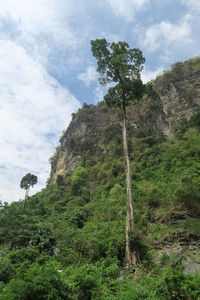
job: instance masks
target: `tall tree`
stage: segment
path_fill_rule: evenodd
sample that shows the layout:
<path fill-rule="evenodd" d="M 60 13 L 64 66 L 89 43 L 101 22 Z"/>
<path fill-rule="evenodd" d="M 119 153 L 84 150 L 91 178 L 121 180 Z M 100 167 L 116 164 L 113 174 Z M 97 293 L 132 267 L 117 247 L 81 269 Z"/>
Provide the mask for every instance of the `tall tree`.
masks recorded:
<path fill-rule="evenodd" d="M 129 238 L 134 232 L 134 215 L 132 199 L 131 174 L 130 162 L 128 150 L 127 137 L 126 114 L 126 108 L 130 103 L 132 101 L 140 100 L 146 92 L 152 93 L 152 88 L 151 84 L 145 85 L 142 82 L 140 74 L 142 70 L 145 59 L 143 56 L 142 51 L 136 48 L 130 49 L 128 44 L 125 42 L 109 43 L 104 39 L 91 40 L 91 50 L 93 55 L 97 60 L 97 70 L 100 74 L 99 81 L 101 85 L 104 85 L 115 82 L 117 84 L 109 89 L 108 92 L 104 99 L 108 106 L 121 107 L 122 119 L 122 128 L 123 144 L 125 159 L 126 185 L 127 189 L 127 206 L 126 229 L 126 251 L 125 255 L 127 272 L 130 272 L 137 263 L 137 256 L 132 247 Z"/>
<path fill-rule="evenodd" d="M 25 197 L 24 201 L 23 208 L 25 208 L 27 197 L 28 199 L 28 195 L 29 193 L 30 187 L 33 187 L 37 182 L 37 176 L 33 175 L 35 174 L 28 173 L 21 179 L 20 183 L 20 187 L 23 189 L 25 189 Z"/>

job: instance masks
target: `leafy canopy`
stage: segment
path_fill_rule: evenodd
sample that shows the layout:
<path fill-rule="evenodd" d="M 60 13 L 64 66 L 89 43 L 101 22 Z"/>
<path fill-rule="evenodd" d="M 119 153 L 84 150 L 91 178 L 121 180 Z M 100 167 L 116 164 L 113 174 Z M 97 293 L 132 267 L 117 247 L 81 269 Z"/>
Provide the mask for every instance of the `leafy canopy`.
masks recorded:
<path fill-rule="evenodd" d="M 142 98 L 143 94 L 148 91 L 149 87 L 145 86 L 142 81 L 140 75 L 143 68 L 143 64 L 145 63 L 145 59 L 143 56 L 142 51 L 136 48 L 130 49 L 128 43 L 124 42 L 113 43 L 109 43 L 104 39 L 98 39 L 91 41 L 91 50 L 94 56 L 97 60 L 97 70 L 101 76 L 99 79 L 100 84 L 104 85 L 113 82 L 117 82 L 116 86 L 109 88 L 108 92 L 104 99 L 108 105 L 113 106 L 117 106 L 121 107 L 122 105 L 127 106 L 131 100 L 136 99 L 138 100 Z"/>
<path fill-rule="evenodd" d="M 128 43 L 119 41 L 121 42 L 116 43 L 114 42 L 110 44 L 104 39 L 97 39 L 91 41 L 91 49 L 94 57 L 98 60 L 97 64 L 98 66 L 97 71 L 102 75 L 99 80 L 101 84 L 106 84 L 114 81 L 115 82 L 125 83 L 129 79 L 140 79 L 140 73 L 142 70 L 145 59 L 142 54 L 142 51 L 136 48 L 130 49 Z"/>
<path fill-rule="evenodd" d="M 33 188 L 33 184 L 34 186 L 37 182 L 37 176 L 33 175 L 35 174 L 28 173 L 21 179 L 20 186 L 21 188 L 26 190 L 30 188 L 31 185 Z"/>

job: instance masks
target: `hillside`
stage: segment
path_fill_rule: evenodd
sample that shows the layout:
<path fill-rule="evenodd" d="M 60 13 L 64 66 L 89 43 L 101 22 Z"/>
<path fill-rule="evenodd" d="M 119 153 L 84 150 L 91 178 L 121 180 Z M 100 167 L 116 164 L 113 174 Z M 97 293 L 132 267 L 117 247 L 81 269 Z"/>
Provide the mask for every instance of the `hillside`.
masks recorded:
<path fill-rule="evenodd" d="M 158 98 L 153 100 L 146 98 L 139 102 L 129 107 L 127 113 L 130 137 L 143 137 L 151 135 L 156 135 L 161 133 L 169 137 L 172 136 L 174 127 L 180 123 L 189 120 L 200 104 L 200 58 L 181 63 L 176 63 L 171 70 L 164 73 L 164 75 L 157 77 L 154 83 L 154 87 L 159 96 Z M 77 114 L 73 114 L 72 120 L 68 128 L 61 138 L 59 146 L 55 154 L 51 159 L 52 164 L 51 179 L 55 179 L 58 174 L 64 174 L 68 170 L 74 169 L 79 163 L 79 159 L 86 153 L 92 154 L 104 152 L 104 146 L 109 140 L 109 134 L 112 136 L 120 131 L 120 124 L 121 116 L 120 111 L 116 112 L 113 108 L 107 107 L 105 103 L 101 102 L 97 106 L 85 104 Z"/>
<path fill-rule="evenodd" d="M 197 58 L 183 63 L 177 63 L 172 69 L 156 79 L 154 85 L 159 97 L 155 100 L 145 99 L 128 109 L 128 126 L 129 148 L 131 161 L 133 194 L 136 230 L 131 242 L 141 261 L 134 274 L 127 276 L 124 269 L 125 241 L 126 195 L 122 140 L 121 136 L 120 113 L 108 107 L 102 102 L 96 106 L 86 105 L 72 116 L 72 120 L 68 128 L 61 138 L 54 156 L 50 158 L 52 169 L 46 188 L 28 199 L 25 210 L 22 202 L 14 202 L 9 205 L 5 203 L 0 211 L 0 299 L 63 299 L 96 300 L 176 299 L 200 299 L 200 115 L 200 59 Z"/>

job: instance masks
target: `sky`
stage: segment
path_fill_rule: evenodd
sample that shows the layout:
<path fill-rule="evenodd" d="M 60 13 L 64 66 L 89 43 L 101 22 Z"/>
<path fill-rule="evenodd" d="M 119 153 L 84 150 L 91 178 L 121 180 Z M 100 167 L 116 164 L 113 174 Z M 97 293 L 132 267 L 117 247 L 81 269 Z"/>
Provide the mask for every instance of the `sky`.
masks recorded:
<path fill-rule="evenodd" d="M 90 41 L 99 38 L 105 38 L 110 42 L 127 41 L 131 48 L 140 48 L 147 60 L 141 76 L 145 82 L 149 81 L 178 61 L 183 61 L 200 55 L 200 0 L 77 0 L 0 0 L 0 150 L 0 201 L 5 202 L 17 201 L 24 198 L 24 190 L 20 190 L 20 179 L 29 172 L 35 174 L 38 178 L 38 184 L 31 190 L 32 194 L 44 188 L 50 173 L 50 165 L 48 160 L 53 154 L 59 143 L 59 138 L 67 127 L 71 119 L 71 114 L 77 111 L 83 103 L 94 104 L 103 99 L 107 89 L 101 87 L 98 83 L 98 75 L 96 71 L 96 62 L 91 53 L 90 46 Z"/>

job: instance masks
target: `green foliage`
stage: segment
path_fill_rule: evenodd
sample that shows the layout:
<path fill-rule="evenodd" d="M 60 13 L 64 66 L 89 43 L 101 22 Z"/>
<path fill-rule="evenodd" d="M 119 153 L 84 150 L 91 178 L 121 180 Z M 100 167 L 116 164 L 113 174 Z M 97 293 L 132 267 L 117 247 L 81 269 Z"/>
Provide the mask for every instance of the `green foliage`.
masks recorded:
<path fill-rule="evenodd" d="M 19 272 L 17 277 L 12 279 L 9 283 L 3 290 L 1 297 L 2 300 L 7 299 L 13 300 L 24 299 L 30 300 L 41 299 L 48 299 L 53 300 L 58 299 L 70 299 L 68 296 L 68 289 L 61 276 L 59 272 L 59 266 L 57 262 L 53 261 L 49 261 L 43 265 L 39 265 L 38 263 L 33 263 L 29 268 L 25 268 Z"/>
<path fill-rule="evenodd" d="M 30 173 L 28 173 L 21 179 L 20 186 L 21 188 L 26 190 L 30 188 L 28 187 L 35 185 L 37 182 L 37 176 L 34 175 Z"/>
<path fill-rule="evenodd" d="M 26 190 L 25 194 L 25 198 L 23 206 L 23 208 L 25 208 L 26 200 L 27 199 L 30 187 L 33 187 L 37 182 L 37 176 L 36 176 L 33 174 L 28 173 L 21 179 L 20 186 L 21 188 Z"/>
<path fill-rule="evenodd" d="M 157 254 L 154 247 L 160 247 L 169 239 L 180 232 L 185 232 L 186 243 L 190 243 L 189 238 L 198 239 L 199 234 L 200 188 L 200 137 L 198 127 L 198 110 L 197 115 L 188 122 L 186 127 L 182 123 L 173 138 L 168 139 L 160 135 L 156 136 L 139 135 L 134 138 L 130 128 L 130 150 L 131 166 L 134 174 L 132 181 L 136 232 L 129 235 L 131 245 L 137 252 L 141 263 L 133 277 L 124 275 L 125 251 L 125 243 L 126 193 L 124 167 L 124 162 L 121 156 L 122 145 L 120 127 L 109 125 L 102 140 L 102 152 L 99 158 L 94 154 L 84 156 L 83 164 L 65 176 L 59 178 L 55 184 L 49 183 L 45 189 L 30 198 L 25 209 L 21 210 L 21 201 L 3 205 L 0 210 L 0 299 L 57 299 L 128 300 L 138 299 L 169 300 L 167 299 L 195 300 L 200 298 L 200 274 L 187 275 L 183 273 L 182 267 L 173 265 L 172 258 L 165 253 L 161 255 L 160 262 L 155 265 L 153 261 Z"/>
<path fill-rule="evenodd" d="M 195 104 L 196 101 L 194 101 L 195 97 L 197 100 L 198 96 L 198 73 L 200 70 L 199 56 L 195 58 L 184 62 L 179 62 L 173 65 L 171 69 L 163 74 L 163 75 L 158 77 L 156 80 L 156 88 L 159 93 L 163 93 L 165 89 L 169 88 L 172 84 L 179 90 L 180 100 L 184 100 L 186 102 L 191 104 Z M 190 82 L 189 81 L 183 85 L 182 83 L 185 79 L 186 78 L 193 78 L 195 79 Z"/>
<path fill-rule="evenodd" d="M 123 300 L 121 299 L 132 300 L 142 299 L 163 300 L 192 300 L 199 299 L 200 295 L 200 287 L 199 289 L 200 278 L 198 274 L 193 277 L 189 275 L 184 275 L 182 271 L 182 267 L 178 265 L 173 268 L 171 267 L 166 268 L 161 276 L 160 274 L 144 278 L 142 277 L 138 278 L 136 277 L 134 281 L 128 280 L 123 283 L 119 293 L 115 297 L 111 297 L 108 299 L 116 299 Z"/>
<path fill-rule="evenodd" d="M 86 183 L 87 175 L 87 170 L 83 167 L 79 166 L 81 167 L 77 167 L 74 172 L 72 178 L 71 186 L 72 194 L 76 195 L 80 195 L 82 189 Z"/>
<path fill-rule="evenodd" d="M 199 218 L 189 218 L 187 219 L 183 222 L 182 227 L 186 230 L 188 230 L 193 234 L 197 236 L 199 235 L 200 222 Z"/>
<path fill-rule="evenodd" d="M 64 181 L 64 177 L 62 175 L 58 175 L 56 179 L 56 183 L 58 187 L 64 186 L 65 185 Z"/>
<path fill-rule="evenodd" d="M 56 149 L 54 155 L 49 158 L 49 162 L 52 164 L 55 164 L 58 158 L 60 152 L 61 146 L 60 144 L 57 148 L 56 146 Z"/>
<path fill-rule="evenodd" d="M 119 83 L 114 87 L 109 88 L 107 95 L 104 98 L 105 102 L 110 106 L 117 106 L 121 108 L 123 105 L 128 106 L 131 100 L 135 99 L 136 100 L 140 100 L 144 94 L 145 90 L 145 86 L 143 85 L 142 80 L 138 78 L 134 80 L 126 79 L 126 82 L 122 84 L 120 83 Z"/>
<path fill-rule="evenodd" d="M 135 252 L 138 257 L 138 259 L 145 267 L 150 266 L 151 262 L 152 264 L 152 259 L 149 246 L 143 242 L 142 238 L 139 232 L 135 231 L 130 231 L 129 234 L 129 238 L 130 248 Z"/>
<path fill-rule="evenodd" d="M 0 282 L 7 283 L 8 283 L 11 278 L 15 275 L 15 271 L 14 268 L 10 262 L 8 258 L 5 257 L 0 259 Z"/>
<path fill-rule="evenodd" d="M 173 132 L 175 137 L 179 139 L 183 137 L 183 136 L 187 130 L 189 126 L 187 121 L 186 120 L 182 120 L 180 123 L 175 126 L 174 125 Z"/>
<path fill-rule="evenodd" d="M 170 257 L 168 256 L 166 252 L 163 252 L 160 258 L 160 262 L 162 266 L 169 264 L 170 261 Z"/>
<path fill-rule="evenodd" d="M 200 108 L 198 108 L 196 113 L 191 117 L 189 122 L 191 126 L 196 126 L 199 130 L 200 126 Z"/>
<path fill-rule="evenodd" d="M 86 220 L 87 220 L 88 216 L 86 209 L 82 208 L 77 208 L 75 209 L 70 213 L 69 218 L 69 222 L 74 226 L 78 226 L 76 227 L 81 228 L 83 227 Z"/>
<path fill-rule="evenodd" d="M 11 264 L 16 266 L 20 266 L 23 262 L 27 261 L 31 263 L 33 263 L 36 259 L 38 257 L 39 253 L 35 248 L 24 248 L 26 249 L 14 250 L 9 252 L 7 256 Z"/>
<path fill-rule="evenodd" d="M 140 72 L 142 71 L 145 60 L 142 54 L 141 50 L 134 48 L 129 50 L 129 45 L 125 42 L 112 43 L 108 43 L 105 39 L 98 39 L 91 41 L 91 50 L 94 56 L 97 60 L 97 70 L 101 76 L 99 79 L 100 84 L 104 85 L 114 81 L 117 84 L 113 87 L 109 88 L 108 92 L 104 99 L 107 105 L 112 106 L 117 106 L 121 108 L 130 104 L 130 101 L 137 100 L 141 99 L 145 91 L 150 90 L 150 84 L 148 89 L 146 89 L 140 77 Z"/>
<path fill-rule="evenodd" d="M 135 48 L 133 49 L 129 49 L 129 45 L 125 42 L 120 42 L 116 43 L 114 42 L 110 44 L 104 39 L 96 39 L 95 41 L 91 41 L 91 48 L 93 55 L 97 60 L 98 67 L 97 70 L 102 76 L 99 82 L 103 84 L 111 82 L 119 82 L 120 80 L 124 81 L 128 78 L 137 78 L 142 69 L 142 65 L 144 64 L 145 60 L 140 50 Z"/>
<path fill-rule="evenodd" d="M 40 252 L 47 252 L 50 254 L 52 254 L 56 243 L 55 239 L 52 234 L 51 228 L 49 224 L 43 224 L 39 226 L 38 225 L 37 230 L 31 240 L 32 245 L 36 246 Z"/>
<path fill-rule="evenodd" d="M 95 299 L 95 295 L 99 294 L 98 289 L 98 276 L 97 269 L 94 265 L 86 264 L 82 266 L 72 271 L 74 272 L 69 277 L 69 281 L 71 284 L 71 292 L 72 290 L 73 299 L 82 300 L 86 300 Z"/>

